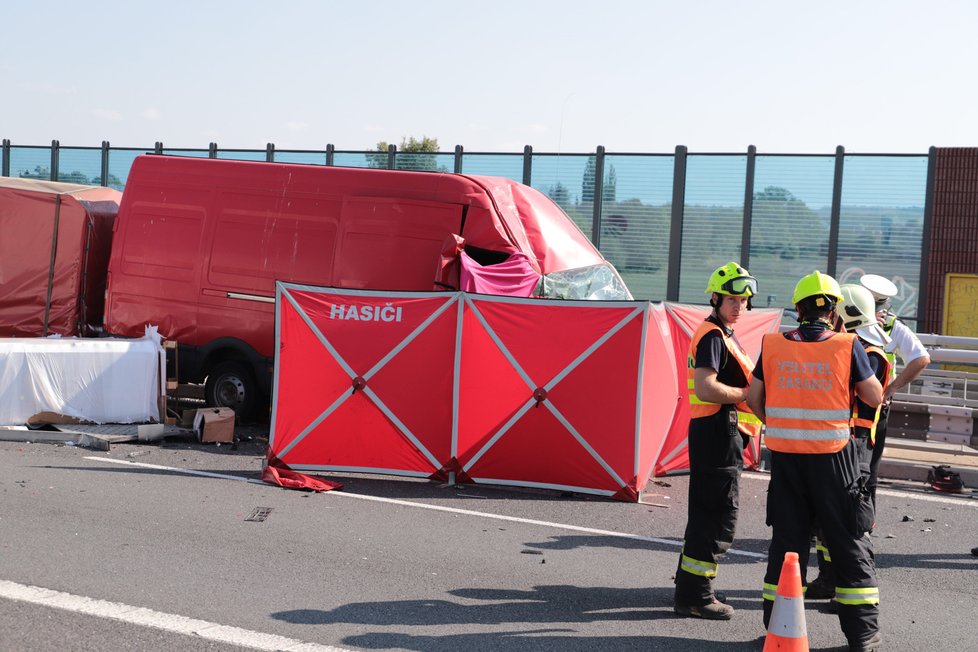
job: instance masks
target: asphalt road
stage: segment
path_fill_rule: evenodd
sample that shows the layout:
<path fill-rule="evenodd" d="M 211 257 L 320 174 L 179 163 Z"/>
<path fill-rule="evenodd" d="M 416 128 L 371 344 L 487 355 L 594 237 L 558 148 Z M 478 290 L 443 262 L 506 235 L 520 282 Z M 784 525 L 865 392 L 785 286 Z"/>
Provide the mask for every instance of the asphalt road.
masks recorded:
<path fill-rule="evenodd" d="M 258 483 L 263 441 L 255 439 L 237 449 L 170 441 L 161 445 L 116 444 L 109 453 L 49 444 L 0 442 L 0 650 L 236 650 L 240 649 L 469 651 L 760 650 L 763 644 L 760 594 L 769 529 L 763 523 L 766 475 L 744 474 L 737 542 L 721 567 L 718 586 L 737 610 L 733 621 L 719 623 L 679 618 L 671 612 L 672 582 L 685 520 L 687 477 L 670 477 L 651 486 L 650 504 L 632 504 L 557 492 L 475 486 L 447 486 L 423 480 L 378 476 L 332 475 L 345 489 L 318 495 Z M 883 489 L 874 537 L 881 586 L 884 641 L 887 650 L 978 649 L 978 559 L 968 551 L 978 544 L 978 499 L 942 495 L 909 483 Z M 845 649 L 837 618 L 812 601 L 805 612 L 812 650 Z M 265 520 L 246 520 L 264 507 Z"/>

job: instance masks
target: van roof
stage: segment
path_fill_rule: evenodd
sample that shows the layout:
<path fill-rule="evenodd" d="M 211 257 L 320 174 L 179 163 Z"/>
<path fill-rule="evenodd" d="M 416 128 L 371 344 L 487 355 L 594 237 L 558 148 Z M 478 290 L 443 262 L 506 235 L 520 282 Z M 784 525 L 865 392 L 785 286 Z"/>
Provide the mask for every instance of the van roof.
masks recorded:
<path fill-rule="evenodd" d="M 130 171 L 130 180 L 161 175 L 172 181 L 184 176 L 199 186 L 201 176 L 227 180 L 235 185 L 280 186 L 292 193 L 313 195 L 334 192 L 363 197 L 392 197 L 459 204 L 469 208 L 464 237 L 469 245 L 495 250 L 506 245 L 529 256 L 531 263 L 542 274 L 602 263 L 604 258 L 570 218 L 549 197 L 530 187 L 506 178 L 448 173 L 328 166 L 312 164 L 275 163 L 146 154 L 136 158 Z"/>

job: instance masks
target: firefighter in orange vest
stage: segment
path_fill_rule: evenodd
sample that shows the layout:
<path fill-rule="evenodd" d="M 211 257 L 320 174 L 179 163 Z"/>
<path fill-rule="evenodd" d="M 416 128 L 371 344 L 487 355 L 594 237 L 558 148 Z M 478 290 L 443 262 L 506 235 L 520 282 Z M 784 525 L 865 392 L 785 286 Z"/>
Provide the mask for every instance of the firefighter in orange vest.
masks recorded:
<path fill-rule="evenodd" d="M 757 281 L 737 263 L 732 262 L 715 270 L 708 281 L 706 293 L 710 295 L 711 315 L 699 326 L 692 339 L 688 353 L 687 376 L 691 414 L 688 438 L 690 467 L 688 517 L 683 546 L 675 579 L 674 611 L 679 615 L 717 620 L 730 620 L 734 608 L 717 599 L 712 586 L 718 570 L 718 557 L 728 550 L 733 541 L 738 511 L 738 492 L 745 445 L 750 437 L 760 435 L 761 424 L 744 402 L 751 376 L 752 361 L 735 337 L 733 328 L 743 312 L 751 308 L 751 297 L 757 293 Z"/>
<path fill-rule="evenodd" d="M 836 577 L 835 595 L 841 627 L 852 651 L 877 650 L 881 642 L 879 626 L 879 592 L 869 531 L 875 518 L 873 506 L 860 465 L 860 448 L 851 436 L 850 421 L 855 396 L 873 410 L 882 403 L 883 390 L 871 367 L 866 351 L 853 335 L 833 330 L 838 318 L 836 306 L 843 298 L 839 284 L 830 276 L 815 272 L 800 279 L 792 295 L 799 318 L 799 328 L 790 332 L 765 335 L 746 402 L 766 424 L 765 442 L 772 455 L 766 522 L 773 527 L 763 591 L 764 625 L 769 624 L 785 552 L 798 552 L 803 578 L 809 557 L 810 533 L 817 524 L 831 557 Z"/>
<path fill-rule="evenodd" d="M 847 332 L 854 332 L 866 352 L 875 376 L 885 392 L 891 374 L 889 357 L 883 350 L 890 342 L 890 338 L 877 321 L 873 294 L 862 285 L 847 284 L 840 287 L 843 298 L 838 311 Z M 877 441 L 876 434 L 883 406 L 871 407 L 857 397 L 852 414 L 853 435 L 859 451 L 860 474 L 867 478 L 866 485 L 872 491 L 871 461 Z M 830 599 L 835 597 L 835 576 L 830 554 L 822 539 L 818 538 L 815 543 L 818 557 L 819 576 L 813 581 L 808 583 L 805 593 L 805 599 Z"/>

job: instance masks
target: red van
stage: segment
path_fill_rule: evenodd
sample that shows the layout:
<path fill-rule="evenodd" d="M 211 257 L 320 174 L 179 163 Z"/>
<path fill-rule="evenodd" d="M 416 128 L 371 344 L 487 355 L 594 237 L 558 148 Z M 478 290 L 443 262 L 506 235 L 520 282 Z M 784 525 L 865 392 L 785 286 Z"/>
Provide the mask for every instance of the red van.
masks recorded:
<path fill-rule="evenodd" d="M 274 317 L 274 285 L 276 280 L 346 288 L 429 291 L 436 287 L 463 288 L 458 275 L 472 274 L 517 261 L 522 267 L 525 295 L 570 298 L 631 299 L 618 274 L 555 202 L 533 189 L 507 179 L 431 172 L 417 172 L 144 155 L 137 158 L 131 168 L 116 221 L 107 283 L 105 329 L 113 335 L 141 337 L 145 324 L 158 325 L 161 335 L 178 343 L 181 382 L 205 382 L 207 403 L 232 407 L 245 416 L 267 401 L 273 361 Z M 463 258 L 461 266 L 450 264 L 453 255 Z"/>

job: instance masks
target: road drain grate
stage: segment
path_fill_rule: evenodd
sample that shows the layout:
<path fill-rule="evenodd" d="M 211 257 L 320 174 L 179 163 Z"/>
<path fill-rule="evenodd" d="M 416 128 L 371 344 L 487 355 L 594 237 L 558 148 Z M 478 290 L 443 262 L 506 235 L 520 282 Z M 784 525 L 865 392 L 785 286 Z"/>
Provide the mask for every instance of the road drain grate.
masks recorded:
<path fill-rule="evenodd" d="M 268 516 L 273 509 L 270 507 L 256 507 L 253 511 L 245 520 L 248 521 L 261 522 L 265 521 Z"/>

